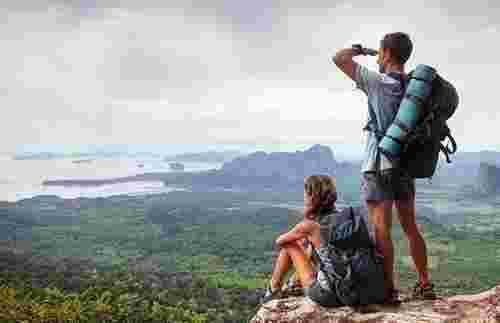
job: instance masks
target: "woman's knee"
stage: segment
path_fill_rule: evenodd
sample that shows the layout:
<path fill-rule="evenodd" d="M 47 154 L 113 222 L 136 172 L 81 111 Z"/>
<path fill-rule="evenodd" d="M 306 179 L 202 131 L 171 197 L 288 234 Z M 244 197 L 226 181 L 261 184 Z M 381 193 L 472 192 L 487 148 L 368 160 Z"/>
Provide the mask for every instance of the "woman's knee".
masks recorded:
<path fill-rule="evenodd" d="M 297 241 L 293 241 L 285 243 L 280 247 L 283 249 L 291 249 L 291 248 L 295 249 L 297 248 L 303 251 L 304 251 L 303 243 L 302 240 L 295 240 Z"/>

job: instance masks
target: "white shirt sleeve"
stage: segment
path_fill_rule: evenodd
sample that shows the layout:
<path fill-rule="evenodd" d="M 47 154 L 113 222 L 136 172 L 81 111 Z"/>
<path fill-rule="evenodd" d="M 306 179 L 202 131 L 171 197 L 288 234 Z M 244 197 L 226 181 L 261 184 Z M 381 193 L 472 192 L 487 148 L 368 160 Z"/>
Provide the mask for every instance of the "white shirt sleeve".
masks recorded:
<path fill-rule="evenodd" d="M 357 87 L 363 91 L 368 96 L 372 96 L 378 91 L 379 85 L 381 81 L 382 76 L 378 73 L 367 68 L 361 65 L 357 65 L 357 67 L 355 75 L 355 79 Z"/>

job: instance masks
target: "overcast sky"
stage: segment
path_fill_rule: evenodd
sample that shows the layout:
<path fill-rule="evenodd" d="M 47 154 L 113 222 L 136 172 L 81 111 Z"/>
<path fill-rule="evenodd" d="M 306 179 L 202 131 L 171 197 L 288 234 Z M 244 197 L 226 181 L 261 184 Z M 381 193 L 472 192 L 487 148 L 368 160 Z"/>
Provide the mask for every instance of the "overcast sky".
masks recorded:
<path fill-rule="evenodd" d="M 150 1 L 62 0 L 56 1 L 7 0 L 2 2 L 1 17 L 0 103 L 3 113 L 0 134 L 2 150 L 13 150 L 24 144 L 188 144 L 334 144 L 338 142 L 361 144 L 364 139 L 361 129 L 365 124 L 367 113 L 366 98 L 330 61 L 336 50 L 359 42 L 376 48 L 385 32 L 408 31 L 414 42 L 414 52 L 408 67 L 421 63 L 432 65 L 458 88 L 461 98 L 459 109 L 449 122 L 457 142 L 467 145 L 480 144 L 500 148 L 498 94 L 500 35 L 500 6 L 497 0 L 445 1 L 428 0 L 418 1 L 252 0 L 175 0 Z M 373 58 L 363 58 L 357 61 L 376 69 Z"/>

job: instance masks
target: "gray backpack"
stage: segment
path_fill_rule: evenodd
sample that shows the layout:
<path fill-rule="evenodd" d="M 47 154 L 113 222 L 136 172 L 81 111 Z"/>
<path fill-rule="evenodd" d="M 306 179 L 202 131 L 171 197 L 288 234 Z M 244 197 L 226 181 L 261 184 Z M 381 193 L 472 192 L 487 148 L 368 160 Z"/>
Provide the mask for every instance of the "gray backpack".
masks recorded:
<path fill-rule="evenodd" d="M 376 250 L 372 239 L 373 233 L 370 232 L 360 208 L 349 207 L 339 212 L 324 216 L 320 221 L 321 239 L 320 248 L 314 250 L 315 256 L 321 270 L 327 278 L 330 288 L 344 305 L 363 305 L 383 302 L 386 297 L 386 291 L 384 279 L 383 258 Z"/>

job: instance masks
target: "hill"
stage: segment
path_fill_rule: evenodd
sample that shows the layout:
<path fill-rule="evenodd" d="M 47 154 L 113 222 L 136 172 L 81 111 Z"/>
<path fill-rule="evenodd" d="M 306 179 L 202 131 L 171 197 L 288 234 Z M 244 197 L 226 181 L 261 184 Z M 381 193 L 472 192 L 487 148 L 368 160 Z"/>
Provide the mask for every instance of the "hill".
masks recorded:
<path fill-rule="evenodd" d="M 42 185 L 83 186 L 93 186 L 136 181 L 161 180 L 167 185 L 195 189 L 214 189 L 219 188 L 251 191 L 269 189 L 287 191 L 301 189 L 304 177 L 313 174 L 327 174 L 349 178 L 359 179 L 359 165 L 347 162 L 340 163 L 335 160 L 332 150 L 328 146 L 315 145 L 304 151 L 266 153 L 262 151 L 239 157 L 224 163 L 221 169 L 204 171 L 193 173 L 189 172 L 163 173 L 148 173 L 129 177 L 98 180 L 45 180 Z"/>
<path fill-rule="evenodd" d="M 468 185 L 472 185 L 476 184 L 476 180 L 479 175 L 480 164 L 484 163 L 500 167 L 500 152 L 494 151 L 482 151 L 478 152 L 461 152 L 457 153 L 451 157 L 452 163 L 448 164 L 443 160 L 440 160 L 436 174 L 436 179 L 439 183 L 446 184 Z"/>
<path fill-rule="evenodd" d="M 490 195 L 495 194 L 500 192 L 500 167 L 487 163 L 481 162 L 480 165 L 477 178 L 477 185 L 480 192 Z"/>
<path fill-rule="evenodd" d="M 215 163 L 221 163 L 230 161 L 235 158 L 242 155 L 242 153 L 238 151 L 232 150 L 226 151 L 213 151 L 194 153 L 187 153 L 175 155 L 167 156 L 164 157 L 164 160 L 169 162 L 173 161 L 174 162 L 192 162 Z"/>

